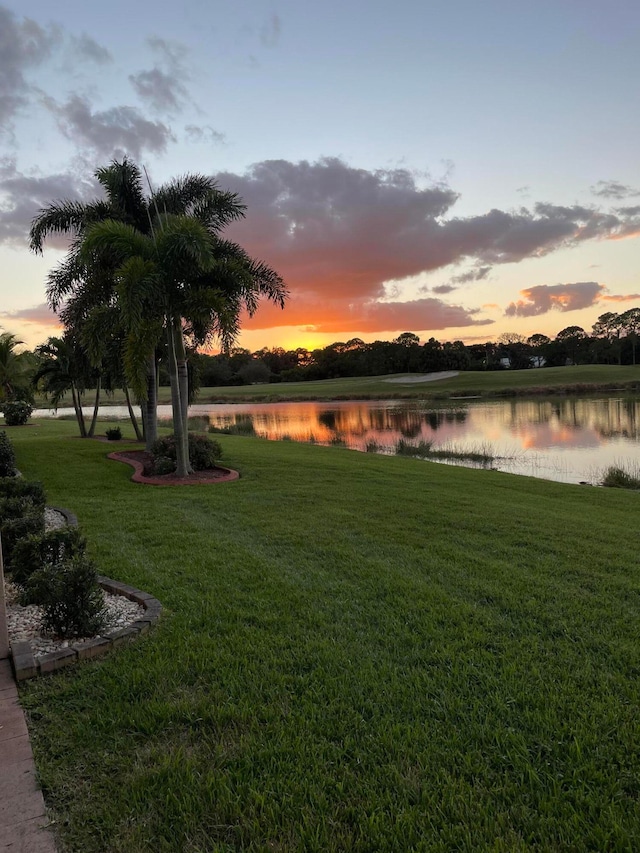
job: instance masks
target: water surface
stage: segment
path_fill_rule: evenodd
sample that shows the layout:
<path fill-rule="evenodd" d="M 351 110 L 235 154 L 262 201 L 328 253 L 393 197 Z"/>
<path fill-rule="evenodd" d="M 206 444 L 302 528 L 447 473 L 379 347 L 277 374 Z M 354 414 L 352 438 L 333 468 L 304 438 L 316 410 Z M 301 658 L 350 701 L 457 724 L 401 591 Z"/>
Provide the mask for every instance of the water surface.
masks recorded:
<path fill-rule="evenodd" d="M 341 443 L 350 448 L 362 450 L 375 443 L 384 452 L 393 452 L 400 439 L 414 443 L 424 441 L 445 449 L 486 451 L 495 457 L 491 468 L 566 482 L 597 482 L 607 467 L 618 464 L 629 469 L 640 468 L 640 398 L 625 396 L 606 397 L 571 397 L 499 400 L 454 400 L 439 405 L 418 401 L 363 401 L 230 404 L 201 404 L 190 407 L 190 414 L 207 416 L 211 424 L 218 427 L 252 427 L 257 435 L 274 440 L 312 441 L 323 444 Z M 100 415 L 127 418 L 126 407 L 104 407 Z M 171 406 L 159 406 L 159 416 L 171 417 Z M 49 410 L 38 410 L 34 416 L 53 415 Z M 74 410 L 60 409 L 57 415 L 72 415 Z"/>

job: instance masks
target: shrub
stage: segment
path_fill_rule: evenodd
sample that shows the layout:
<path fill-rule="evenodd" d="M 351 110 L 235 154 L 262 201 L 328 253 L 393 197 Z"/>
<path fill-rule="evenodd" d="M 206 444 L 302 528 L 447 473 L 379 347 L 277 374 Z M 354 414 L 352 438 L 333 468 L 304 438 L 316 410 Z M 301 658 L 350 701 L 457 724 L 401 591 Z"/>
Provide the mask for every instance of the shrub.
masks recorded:
<path fill-rule="evenodd" d="M 11 477 L 0 477 L 0 520 L 2 517 L 2 511 L 1 507 L 3 499 L 19 499 L 26 506 L 34 507 L 44 509 L 46 501 L 46 497 L 43 485 L 37 481 L 28 481 L 21 478 Z"/>
<path fill-rule="evenodd" d="M 25 425 L 33 412 L 33 407 L 24 401 L 12 401 L 3 404 L 2 409 L 5 421 L 8 426 Z"/>
<path fill-rule="evenodd" d="M 209 438 L 205 435 L 189 433 L 189 456 L 191 465 L 194 470 L 202 470 L 214 468 L 217 460 L 222 456 L 222 448 L 218 442 Z M 167 458 L 172 461 L 174 471 L 176 462 L 176 448 L 175 435 L 171 434 L 156 441 L 151 448 L 151 452 L 154 459 L 154 471 L 158 473 L 155 466 L 161 457 Z"/>
<path fill-rule="evenodd" d="M 12 572 L 12 567 L 15 548 L 18 543 L 29 535 L 44 534 L 44 512 L 33 509 L 18 517 L 5 517 L 0 525 L 0 530 L 2 541 L 3 561 L 8 572 Z"/>
<path fill-rule="evenodd" d="M 158 475 L 167 475 L 175 472 L 176 468 L 176 461 L 166 456 L 159 456 L 153 459 L 152 473 Z"/>
<path fill-rule="evenodd" d="M 13 552 L 11 563 L 12 578 L 15 583 L 24 585 L 33 573 L 48 565 L 55 565 L 69 560 L 74 557 L 84 554 L 86 547 L 86 541 L 77 528 L 64 527 L 58 529 L 47 531 L 40 535 L 32 534 L 16 542 Z M 29 601 L 22 601 L 23 604 L 34 603 Z"/>
<path fill-rule="evenodd" d="M 78 555 L 70 560 L 57 564 L 45 566 L 32 574 L 27 584 L 27 593 L 32 601 L 42 606 L 44 611 L 42 623 L 44 629 L 61 638 L 88 636 L 98 633 L 106 625 L 106 614 L 103 593 L 97 582 L 97 574 L 94 564 L 83 555 Z"/>
<path fill-rule="evenodd" d="M 3 429 L 0 433 L 0 477 L 12 477 L 16 474 L 15 461 L 15 453 L 12 445 L 5 431 Z"/>
<path fill-rule="evenodd" d="M 631 489 L 636 490 L 640 489 L 640 477 L 626 471 L 622 468 L 615 466 L 611 466 L 606 471 L 601 484 L 606 487 Z"/>
<path fill-rule="evenodd" d="M 114 428 L 110 428 L 106 429 L 106 436 L 107 440 L 112 441 L 118 441 L 122 439 L 122 433 L 120 427 L 116 427 Z"/>

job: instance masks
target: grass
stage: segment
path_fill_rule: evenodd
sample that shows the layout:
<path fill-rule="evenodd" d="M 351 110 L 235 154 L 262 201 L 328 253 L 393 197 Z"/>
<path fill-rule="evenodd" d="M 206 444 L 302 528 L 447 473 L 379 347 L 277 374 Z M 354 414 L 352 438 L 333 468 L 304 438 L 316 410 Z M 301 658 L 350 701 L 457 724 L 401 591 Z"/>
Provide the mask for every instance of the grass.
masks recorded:
<path fill-rule="evenodd" d="M 508 396 L 607 391 L 613 389 L 637 390 L 640 386 L 640 366 L 579 365 L 567 367 L 480 372 L 472 371 L 463 372 L 454 378 L 422 383 L 402 382 L 388 382 L 389 379 L 409 380 L 414 374 L 400 374 L 372 377 L 352 377 L 318 381 L 245 386 L 204 387 L 200 390 L 197 403 L 235 402 L 264 402 L 348 399 L 390 399 L 399 398 L 444 399 L 460 396 Z M 116 391 L 111 397 L 105 398 L 104 405 L 125 403 L 122 391 Z M 162 386 L 159 393 L 161 403 L 170 403 L 170 389 Z M 38 400 L 38 406 L 47 406 L 46 401 Z M 86 405 L 90 403 L 88 395 Z"/>
<path fill-rule="evenodd" d="M 491 463 L 495 458 L 491 453 L 488 444 L 473 448 L 458 447 L 454 445 L 441 445 L 434 447 L 432 441 L 426 441 L 422 440 L 416 443 L 400 438 L 395 447 L 395 454 L 442 461 L 466 461 L 486 465 Z"/>
<path fill-rule="evenodd" d="M 134 485 L 127 466 L 106 460 L 105 444 L 72 438 L 72 423 L 40 422 L 10 433 L 24 475 L 43 480 L 51 503 L 76 511 L 102 573 L 146 590 L 164 602 L 166 613 L 152 633 L 109 657 L 21 686 L 42 786 L 66 851 L 89 853 L 232 851 L 513 851 L 635 850 L 640 836 L 640 639 L 636 496 L 620 490 L 594 489 L 327 447 L 223 435 L 224 463 L 242 472 L 236 483 L 175 489 Z"/>

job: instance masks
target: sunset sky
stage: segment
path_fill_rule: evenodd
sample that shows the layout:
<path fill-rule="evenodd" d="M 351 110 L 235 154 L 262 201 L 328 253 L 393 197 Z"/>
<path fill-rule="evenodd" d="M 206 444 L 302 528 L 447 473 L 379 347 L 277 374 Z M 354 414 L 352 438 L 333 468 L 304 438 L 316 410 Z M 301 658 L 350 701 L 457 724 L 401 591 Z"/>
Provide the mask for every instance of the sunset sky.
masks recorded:
<path fill-rule="evenodd" d="M 292 294 L 284 311 L 267 304 L 245 322 L 240 344 L 252 350 L 274 346 L 315 348 L 335 341 L 389 339 L 404 331 L 443 340 L 485 341 L 505 332 L 554 334 L 572 324 L 589 329 L 599 314 L 640 305 L 640 4 L 635 0 L 484 0 L 438 0 L 287 2 L 189 0 L 165 6 L 145 0 L 99 4 L 68 0 L 55 4 L 41 0 L 0 1 L 0 325 L 33 346 L 56 332 L 56 318 L 46 309 L 45 274 L 63 255 L 62 247 L 49 246 L 39 258 L 26 248 L 30 222 L 41 207 L 61 198 L 92 199 L 99 194 L 92 175 L 96 167 L 126 154 L 148 169 L 154 184 L 191 171 L 215 176 L 221 187 L 239 192 L 248 207 L 246 219 L 227 233 L 282 274 Z"/>

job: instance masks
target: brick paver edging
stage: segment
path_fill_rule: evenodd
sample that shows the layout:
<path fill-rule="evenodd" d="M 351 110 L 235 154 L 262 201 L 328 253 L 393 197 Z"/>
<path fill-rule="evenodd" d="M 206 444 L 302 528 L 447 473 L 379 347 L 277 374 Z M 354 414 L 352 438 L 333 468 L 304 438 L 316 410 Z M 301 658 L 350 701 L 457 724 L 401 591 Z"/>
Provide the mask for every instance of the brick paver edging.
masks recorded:
<path fill-rule="evenodd" d="M 214 478 L 202 480 L 197 477 L 167 480 L 166 477 L 156 476 L 144 476 L 144 465 L 137 459 L 124 455 L 117 450 L 108 454 L 108 458 L 120 462 L 127 464 L 134 468 L 134 473 L 131 477 L 131 481 L 140 484 L 167 486 L 216 484 L 238 480 L 240 476 L 239 472 L 222 466 L 216 466 L 217 470 L 223 473 Z"/>
<path fill-rule="evenodd" d="M 158 600 L 149 594 L 124 583 L 119 582 L 100 575 L 97 580 L 103 589 L 115 595 L 121 595 L 143 606 L 145 611 L 143 616 L 127 627 L 107 632 L 90 640 L 41 656 L 36 660 L 29 641 L 18 641 L 11 644 L 11 654 L 15 677 L 18 682 L 58 670 L 71 664 L 105 654 L 111 649 L 130 642 L 139 635 L 145 634 L 158 619 L 163 608 Z"/>

